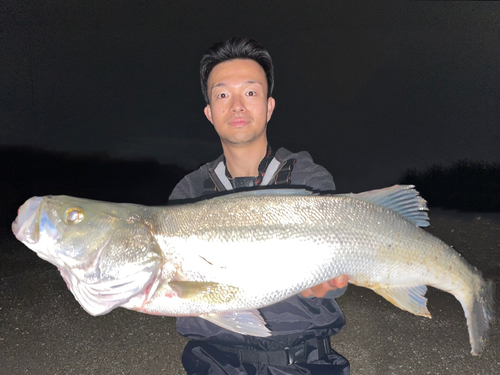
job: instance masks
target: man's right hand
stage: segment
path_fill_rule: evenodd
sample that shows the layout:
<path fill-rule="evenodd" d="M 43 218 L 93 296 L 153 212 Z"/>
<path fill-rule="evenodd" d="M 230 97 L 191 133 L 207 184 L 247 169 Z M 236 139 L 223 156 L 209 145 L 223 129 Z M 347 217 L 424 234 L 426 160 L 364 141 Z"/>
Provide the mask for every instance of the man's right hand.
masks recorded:
<path fill-rule="evenodd" d="M 308 297 L 314 296 L 320 298 L 324 297 L 328 291 L 343 288 L 347 285 L 349 281 L 348 276 L 342 275 L 333 279 L 305 290 L 301 292 L 301 296 Z"/>

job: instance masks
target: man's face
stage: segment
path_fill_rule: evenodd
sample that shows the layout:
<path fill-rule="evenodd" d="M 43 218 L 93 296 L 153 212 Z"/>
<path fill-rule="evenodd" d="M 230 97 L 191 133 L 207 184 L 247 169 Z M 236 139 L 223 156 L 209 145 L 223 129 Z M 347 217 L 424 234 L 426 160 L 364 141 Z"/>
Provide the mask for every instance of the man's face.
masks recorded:
<path fill-rule="evenodd" d="M 257 62 L 249 59 L 238 59 L 221 63 L 215 66 L 209 75 L 207 84 L 208 94 L 210 104 L 206 106 L 204 112 L 209 121 L 213 124 L 224 145 L 245 145 L 259 139 L 266 139 L 266 127 L 274 109 L 275 103 L 273 98 L 267 98 L 267 82 L 264 70 Z"/>

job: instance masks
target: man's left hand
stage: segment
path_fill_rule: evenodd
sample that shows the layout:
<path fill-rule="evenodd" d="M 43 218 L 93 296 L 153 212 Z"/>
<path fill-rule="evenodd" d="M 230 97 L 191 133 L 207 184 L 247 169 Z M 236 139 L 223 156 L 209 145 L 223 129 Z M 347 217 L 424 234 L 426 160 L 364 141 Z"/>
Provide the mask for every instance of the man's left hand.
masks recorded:
<path fill-rule="evenodd" d="M 348 276 L 342 275 L 333 279 L 305 290 L 301 292 L 301 296 L 308 297 L 314 296 L 320 298 L 324 297 L 328 291 L 336 289 L 344 288 L 349 282 Z"/>

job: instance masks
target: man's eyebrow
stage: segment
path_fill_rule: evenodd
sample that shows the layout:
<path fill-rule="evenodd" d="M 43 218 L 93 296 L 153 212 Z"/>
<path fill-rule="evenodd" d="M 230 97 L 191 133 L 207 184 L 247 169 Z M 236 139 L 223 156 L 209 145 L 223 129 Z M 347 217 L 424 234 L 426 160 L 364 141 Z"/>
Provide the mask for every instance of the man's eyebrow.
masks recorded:
<path fill-rule="evenodd" d="M 243 84 L 260 84 L 262 87 L 262 83 L 258 81 L 250 80 L 246 80 L 248 81 L 243 82 Z M 220 82 L 213 85 L 211 89 L 213 89 L 217 87 L 223 87 L 227 86 L 224 82 Z"/>
<path fill-rule="evenodd" d="M 226 86 L 226 84 L 221 82 L 222 83 L 219 83 L 212 85 L 212 89 L 217 87 L 221 87 Z"/>
<path fill-rule="evenodd" d="M 252 84 L 256 83 L 262 85 L 262 83 L 258 81 L 249 80 L 244 82 L 246 84 Z"/>

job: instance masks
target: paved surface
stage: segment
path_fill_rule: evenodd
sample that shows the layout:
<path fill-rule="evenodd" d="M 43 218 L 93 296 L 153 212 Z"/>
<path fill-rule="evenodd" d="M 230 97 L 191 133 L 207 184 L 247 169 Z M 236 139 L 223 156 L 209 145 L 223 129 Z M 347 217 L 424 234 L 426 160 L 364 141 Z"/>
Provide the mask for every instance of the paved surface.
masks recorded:
<path fill-rule="evenodd" d="M 87 314 L 72 297 L 55 267 L 41 260 L 32 252 L 16 241 L 8 228 L 0 228 L 0 373 L 5 374 L 184 374 L 179 358 L 186 340 L 175 332 L 175 318 L 150 316 L 118 308 L 105 316 L 94 317 Z M 500 214 L 457 213 L 435 210 L 431 212 L 431 232 L 452 245 L 496 283 L 496 317 L 486 349 L 481 357 L 472 357 L 464 315 L 460 304 L 449 294 L 433 289 L 428 292 L 428 307 L 433 316 L 431 320 L 399 310 L 368 289 L 350 286 L 345 295 L 338 300 L 347 317 L 347 324 L 343 331 L 332 339 L 333 347 L 351 361 L 352 374 L 368 375 L 373 374 L 500 374 L 500 326 L 498 322 L 498 310 L 500 274 Z"/>

